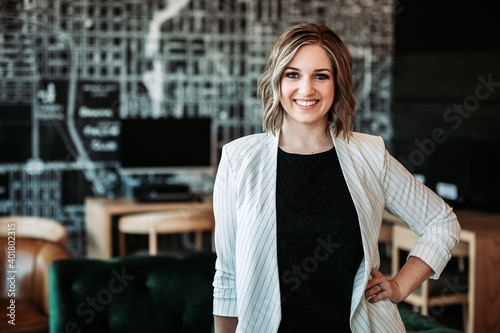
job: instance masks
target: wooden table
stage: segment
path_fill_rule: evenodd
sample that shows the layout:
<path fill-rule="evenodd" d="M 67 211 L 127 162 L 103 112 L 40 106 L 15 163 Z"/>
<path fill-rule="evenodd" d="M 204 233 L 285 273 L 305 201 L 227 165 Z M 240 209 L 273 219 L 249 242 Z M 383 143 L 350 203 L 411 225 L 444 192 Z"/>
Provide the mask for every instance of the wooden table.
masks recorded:
<path fill-rule="evenodd" d="M 457 216 L 462 229 L 460 237 L 460 242 L 467 242 L 469 246 L 469 313 L 467 333 L 485 333 L 500 332 L 500 214 L 494 214 L 470 210 L 454 210 Z M 395 217 L 389 214 L 384 215 L 385 228 L 390 227 L 391 223 L 403 223 Z"/>
<path fill-rule="evenodd" d="M 113 240 L 118 241 L 118 235 L 113 233 L 113 217 L 118 216 L 135 213 L 164 211 L 171 210 L 177 210 L 210 207 L 212 206 L 211 198 L 207 196 L 200 202 L 138 202 L 131 198 L 116 198 L 112 199 L 106 198 L 98 198 L 90 197 L 85 199 L 85 218 L 87 237 L 87 257 L 98 259 L 107 259 L 113 257 Z"/>
<path fill-rule="evenodd" d="M 470 252 L 469 257 L 469 320 L 467 333 L 483 333 L 500 332 L 500 214 L 489 214 L 477 211 L 456 210 L 456 213 L 462 229 L 460 240 L 469 243 Z"/>

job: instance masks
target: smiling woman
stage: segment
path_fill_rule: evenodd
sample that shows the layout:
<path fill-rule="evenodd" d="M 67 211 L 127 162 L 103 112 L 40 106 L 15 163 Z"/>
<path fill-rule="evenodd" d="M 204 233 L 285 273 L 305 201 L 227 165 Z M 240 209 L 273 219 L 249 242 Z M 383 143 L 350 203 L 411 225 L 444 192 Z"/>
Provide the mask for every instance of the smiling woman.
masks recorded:
<path fill-rule="evenodd" d="M 259 82 L 259 94 L 263 107 L 263 126 L 267 132 L 244 137 L 224 145 L 214 187 L 215 244 L 217 256 L 214 289 L 215 332 L 275 333 L 314 332 L 406 332 L 395 303 L 401 302 L 428 277 L 437 278 L 450 258 L 450 252 L 457 243 L 460 229 L 455 215 L 443 200 L 417 180 L 387 152 L 381 138 L 352 131 L 356 102 L 352 90 L 352 59 L 343 41 L 327 26 L 313 24 L 298 24 L 284 31 L 275 41 L 265 70 Z M 393 213 L 421 236 L 410 253 L 408 261 L 393 279 L 387 279 L 379 270 L 378 238 L 385 209 Z"/>

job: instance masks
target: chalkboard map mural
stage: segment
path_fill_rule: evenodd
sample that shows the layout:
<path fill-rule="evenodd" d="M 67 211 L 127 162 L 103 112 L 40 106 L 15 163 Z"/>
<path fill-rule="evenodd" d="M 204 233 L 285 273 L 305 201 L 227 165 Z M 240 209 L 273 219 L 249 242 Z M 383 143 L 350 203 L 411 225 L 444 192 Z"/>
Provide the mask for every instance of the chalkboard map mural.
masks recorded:
<path fill-rule="evenodd" d="M 272 42 L 279 32 L 293 23 L 304 22 L 326 23 L 340 34 L 349 46 L 355 60 L 354 74 L 355 94 L 364 111 L 359 117 L 355 130 L 382 135 L 389 143 L 392 132 L 390 121 L 394 2 L 390 0 L 126 0 L 119 1 L 92 0 L 1 0 L 0 5 L 0 215 L 32 215 L 56 219 L 66 226 L 70 235 L 70 249 L 78 256 L 85 255 L 84 197 L 89 196 L 117 197 L 131 194 L 134 187 L 146 180 L 140 176 L 120 173 L 120 120 L 132 118 L 181 118 L 210 117 L 212 121 L 212 140 L 213 164 L 217 164 L 221 146 L 228 141 L 244 135 L 261 131 L 260 103 L 256 94 L 257 81 L 266 61 Z"/>

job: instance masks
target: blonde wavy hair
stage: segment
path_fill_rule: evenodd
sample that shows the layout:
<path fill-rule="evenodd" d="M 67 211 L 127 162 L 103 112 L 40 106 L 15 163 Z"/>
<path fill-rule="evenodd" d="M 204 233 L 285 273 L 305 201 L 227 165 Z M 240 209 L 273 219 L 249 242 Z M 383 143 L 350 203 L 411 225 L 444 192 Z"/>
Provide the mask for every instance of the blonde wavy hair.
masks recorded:
<path fill-rule="evenodd" d="M 352 56 L 341 38 L 332 30 L 325 25 L 302 23 L 290 27 L 286 30 L 275 40 L 263 74 L 259 77 L 258 94 L 263 106 L 263 127 L 266 132 L 271 131 L 274 135 L 281 127 L 283 122 L 284 110 L 280 102 L 282 75 L 288 64 L 294 56 L 299 48 L 305 45 L 319 45 L 325 50 L 331 61 L 334 74 L 335 93 L 333 103 L 328 113 L 329 124 L 333 123 L 335 136 L 341 135 L 347 139 L 352 132 L 356 114 L 355 108 L 357 103 L 352 90 Z"/>

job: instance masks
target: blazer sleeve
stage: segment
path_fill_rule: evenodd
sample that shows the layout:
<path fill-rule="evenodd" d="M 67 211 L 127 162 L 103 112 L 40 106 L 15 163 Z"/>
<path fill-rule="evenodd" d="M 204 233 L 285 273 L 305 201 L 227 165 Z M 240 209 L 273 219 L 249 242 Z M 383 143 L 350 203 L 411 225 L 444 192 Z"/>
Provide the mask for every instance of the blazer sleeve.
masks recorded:
<path fill-rule="evenodd" d="M 451 257 L 451 250 L 458 244 L 460 231 L 458 220 L 451 207 L 445 203 L 443 199 L 419 181 L 394 158 L 384 149 L 383 184 L 386 195 L 385 199 L 386 209 L 406 223 L 420 237 L 408 255 L 419 257 L 433 269 L 434 274 L 430 277 L 437 280 Z"/>
<path fill-rule="evenodd" d="M 214 292 L 213 314 L 221 316 L 237 317 L 235 273 L 235 257 L 236 219 L 236 190 L 234 186 L 233 175 L 226 147 L 223 147 L 222 154 L 218 169 L 214 186 L 213 206 L 215 221 L 215 247 L 217 256 L 216 265 L 216 271 L 213 284 Z"/>

